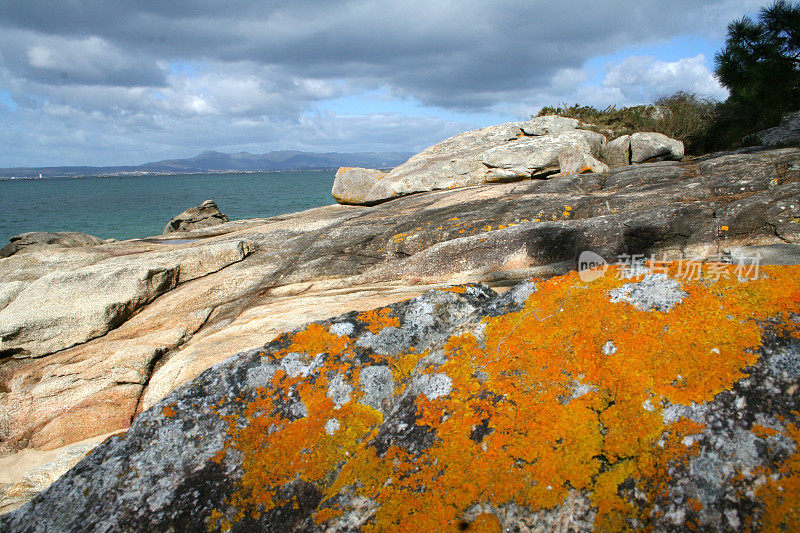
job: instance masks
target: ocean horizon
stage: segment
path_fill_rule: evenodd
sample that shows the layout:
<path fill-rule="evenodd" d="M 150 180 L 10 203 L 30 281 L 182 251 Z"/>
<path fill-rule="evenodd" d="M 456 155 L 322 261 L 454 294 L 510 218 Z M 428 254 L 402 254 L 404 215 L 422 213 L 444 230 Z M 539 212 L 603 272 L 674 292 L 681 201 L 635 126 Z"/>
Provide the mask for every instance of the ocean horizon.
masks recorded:
<path fill-rule="evenodd" d="M 231 220 L 268 217 L 336 203 L 330 193 L 336 171 L 286 171 L 280 172 L 217 173 L 174 175 L 146 175 L 69 178 L 49 178 L 30 180 L 0 180 L 0 248 L 12 237 L 20 233 L 36 231 L 74 231 L 91 234 L 103 239 L 132 239 L 160 235 L 170 219 L 191 207 L 211 198 Z"/>

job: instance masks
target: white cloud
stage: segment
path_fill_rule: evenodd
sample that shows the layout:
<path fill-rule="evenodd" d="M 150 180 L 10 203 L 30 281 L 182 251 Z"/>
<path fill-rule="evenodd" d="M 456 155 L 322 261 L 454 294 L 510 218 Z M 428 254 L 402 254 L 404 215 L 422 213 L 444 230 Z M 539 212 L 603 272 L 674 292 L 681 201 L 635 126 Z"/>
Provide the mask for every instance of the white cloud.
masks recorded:
<path fill-rule="evenodd" d="M 673 62 L 667 62 L 644 56 L 631 56 L 616 64 L 610 66 L 603 81 L 603 88 L 619 92 L 627 102 L 640 104 L 652 102 L 656 97 L 669 95 L 681 90 L 694 92 L 701 96 L 718 100 L 725 100 L 729 93 L 713 76 L 706 64 L 706 58 L 702 53 L 696 56 L 684 58 Z"/>

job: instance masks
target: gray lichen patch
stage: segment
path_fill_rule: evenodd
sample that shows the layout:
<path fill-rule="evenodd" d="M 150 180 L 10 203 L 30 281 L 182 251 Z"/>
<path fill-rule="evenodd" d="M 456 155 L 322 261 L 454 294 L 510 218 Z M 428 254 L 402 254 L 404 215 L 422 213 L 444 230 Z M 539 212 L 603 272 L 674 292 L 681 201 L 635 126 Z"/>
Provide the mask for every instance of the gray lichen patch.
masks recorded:
<path fill-rule="evenodd" d="M 617 348 L 613 342 L 613 341 L 610 340 L 606 342 L 602 348 L 602 351 L 604 355 L 612 355 L 617 352 Z"/>
<path fill-rule="evenodd" d="M 380 410 L 383 400 L 392 395 L 394 391 L 394 381 L 392 372 L 388 366 L 379 365 L 362 368 L 360 376 L 360 387 L 363 393 L 363 397 L 361 402 L 374 408 Z"/>
<path fill-rule="evenodd" d="M 689 294 L 682 290 L 678 282 L 664 274 L 648 274 L 639 282 L 626 284 L 609 292 L 610 299 L 612 303 L 626 302 L 643 311 L 653 310 L 667 312 L 684 299 Z"/>
<path fill-rule="evenodd" d="M 345 381 L 344 377 L 340 374 L 336 374 L 330 381 L 328 386 L 327 395 L 335 404 L 335 409 L 339 409 L 351 400 L 350 394 L 354 388 L 350 384 Z"/>
<path fill-rule="evenodd" d="M 425 395 L 430 401 L 440 397 L 448 395 L 452 390 L 452 380 L 446 373 L 437 373 L 435 374 L 428 374 L 420 376 L 414 380 L 413 388 L 421 394 Z"/>
<path fill-rule="evenodd" d="M 330 325 L 329 330 L 332 334 L 339 336 L 348 336 L 352 335 L 355 329 L 354 323 L 346 322 L 339 322 Z"/>
<path fill-rule="evenodd" d="M 340 423 L 338 419 L 333 418 L 328 420 L 325 424 L 324 428 L 326 433 L 331 436 L 335 434 L 340 428 Z"/>
<path fill-rule="evenodd" d="M 306 377 L 311 374 L 323 364 L 323 357 L 320 353 L 310 362 L 306 364 L 307 357 L 299 353 L 293 352 L 286 355 L 280 362 L 281 369 L 284 370 L 289 377 L 294 378 L 301 376 Z"/>

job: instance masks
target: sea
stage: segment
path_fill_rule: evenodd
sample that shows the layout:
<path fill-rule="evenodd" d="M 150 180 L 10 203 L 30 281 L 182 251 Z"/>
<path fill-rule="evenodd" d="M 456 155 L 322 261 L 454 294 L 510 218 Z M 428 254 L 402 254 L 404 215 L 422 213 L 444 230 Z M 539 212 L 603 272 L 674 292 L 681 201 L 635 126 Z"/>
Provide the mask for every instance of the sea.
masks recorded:
<path fill-rule="evenodd" d="M 290 171 L 286 172 L 195 174 L 185 175 L 141 175 L 129 176 L 0 180 L 0 248 L 15 234 L 33 231 L 75 231 L 89 234 L 105 239 L 112 238 L 120 240 L 160 235 L 169 220 L 190 207 L 198 205 L 211 198 L 231 220 L 268 217 L 335 203 L 331 195 L 335 171 Z"/>

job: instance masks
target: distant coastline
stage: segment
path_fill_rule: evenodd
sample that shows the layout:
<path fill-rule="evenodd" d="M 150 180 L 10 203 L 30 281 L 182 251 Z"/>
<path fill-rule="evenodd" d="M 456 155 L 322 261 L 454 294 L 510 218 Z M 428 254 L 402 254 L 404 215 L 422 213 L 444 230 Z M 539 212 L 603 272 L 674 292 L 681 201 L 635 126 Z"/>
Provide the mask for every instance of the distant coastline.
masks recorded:
<path fill-rule="evenodd" d="M 211 151 L 205 151 L 192 158 L 157 161 L 136 165 L 102 166 L 61 166 L 39 167 L 16 167 L 0 168 L 0 180 L 11 180 L 49 178 L 152 176 L 170 176 L 202 174 L 252 174 L 270 172 L 314 171 L 334 171 L 343 166 L 390 169 L 403 163 L 414 154 L 401 152 L 322 153 L 291 151 L 275 151 L 264 154 L 253 154 L 242 152 L 233 154 Z"/>

